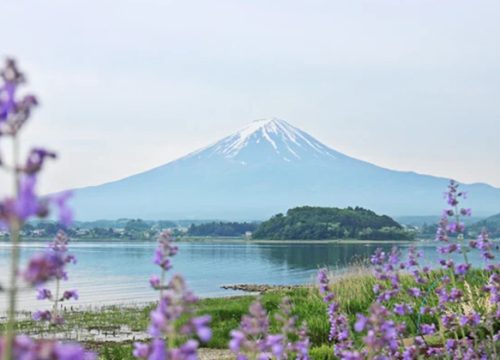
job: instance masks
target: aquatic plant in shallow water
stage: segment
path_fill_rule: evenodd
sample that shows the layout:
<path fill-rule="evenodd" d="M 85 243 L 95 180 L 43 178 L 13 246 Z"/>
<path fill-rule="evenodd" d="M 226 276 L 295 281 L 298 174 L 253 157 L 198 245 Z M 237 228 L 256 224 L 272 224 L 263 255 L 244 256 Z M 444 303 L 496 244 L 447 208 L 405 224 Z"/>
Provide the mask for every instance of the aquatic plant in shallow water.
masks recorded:
<path fill-rule="evenodd" d="M 57 157 L 54 152 L 38 147 L 31 150 L 23 163 L 20 159 L 20 151 L 19 134 L 26 124 L 33 110 L 39 103 L 34 95 L 18 96 L 18 89 L 25 81 L 25 77 L 19 70 L 14 59 L 7 59 L 5 65 L 0 71 L 2 82 L 0 86 L 0 145 L 4 145 L 9 138 L 12 158 L 8 160 L 0 157 L 0 168 L 9 173 L 12 179 L 12 193 L 0 201 L 0 225 L 9 231 L 11 245 L 9 283 L 0 287 L 0 289 L 6 289 L 8 300 L 8 311 L 6 328 L 0 339 L 0 360 L 23 359 L 51 360 L 60 359 L 76 360 L 94 358 L 93 354 L 87 352 L 78 344 L 66 344 L 49 340 L 32 339 L 23 335 L 16 334 L 16 307 L 19 294 L 19 279 L 21 275 L 29 286 L 41 286 L 51 279 L 61 280 L 67 276 L 63 266 L 74 259 L 64 254 L 66 242 L 62 233 L 52 245 L 52 251 L 34 255 L 29 261 L 26 270 L 20 270 L 20 230 L 24 223 L 32 218 L 46 218 L 54 207 L 58 212 L 59 222 L 65 227 L 72 221 L 72 213 L 67 203 L 70 193 L 63 193 L 44 197 L 37 195 L 36 188 L 38 177 L 46 161 Z M 40 289 L 39 297 L 50 297 L 52 293 L 47 289 Z M 66 298 L 74 298 L 78 295 L 74 290 L 61 295 Z M 58 314 L 51 314 L 51 319 L 59 321 Z"/>
<path fill-rule="evenodd" d="M 438 253 L 446 256 L 439 260 L 442 270 L 431 271 L 429 267 L 420 265 L 421 253 L 414 248 L 409 248 L 407 261 L 401 263 L 399 251 L 395 248 L 388 254 L 378 248 L 371 258 L 376 283 L 373 289 L 375 300 L 367 314 L 358 314 L 352 330 L 345 315 L 341 313 L 330 288 L 327 269 L 320 270 L 318 277 L 320 291 L 327 306 L 330 323 L 330 339 L 333 343 L 334 353 L 339 359 L 425 359 L 429 358 L 458 359 L 497 359 L 500 336 L 500 264 L 494 263 L 493 246 L 484 230 L 477 239 L 466 243 L 465 239 L 466 233 L 462 217 L 471 215 L 471 209 L 460 207 L 467 194 L 459 190 L 459 184 L 451 180 L 445 196 L 448 206 L 444 211 L 437 230 L 436 240 L 444 244 L 437 247 Z M 475 249 L 479 250 L 486 264 L 484 269 L 473 274 L 468 254 Z M 362 333 L 362 346 L 355 346 L 354 333 Z M 457 265 L 453 259 L 452 254 L 464 258 Z M 472 283 L 472 276 L 480 276 L 479 287 L 477 278 Z M 402 284 L 402 277 L 406 277 L 404 288 Z M 414 329 L 411 333 L 410 326 Z"/>

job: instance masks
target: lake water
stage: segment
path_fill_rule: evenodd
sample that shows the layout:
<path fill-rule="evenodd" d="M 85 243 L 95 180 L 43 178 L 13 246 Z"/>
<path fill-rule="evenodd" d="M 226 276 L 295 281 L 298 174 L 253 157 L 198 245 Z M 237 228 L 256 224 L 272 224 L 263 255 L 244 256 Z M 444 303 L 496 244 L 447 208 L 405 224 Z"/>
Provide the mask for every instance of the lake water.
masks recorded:
<path fill-rule="evenodd" d="M 221 285 L 245 283 L 246 284 L 305 284 L 314 282 L 317 269 L 326 265 L 340 271 L 350 264 L 370 256 L 378 246 L 390 251 L 392 243 L 375 244 L 353 243 L 253 243 L 249 242 L 220 240 L 216 241 L 179 242 L 180 253 L 173 259 L 174 268 L 171 272 L 178 272 L 184 275 L 190 287 L 198 295 L 204 297 L 232 296 L 238 292 L 220 289 Z M 69 267 L 69 281 L 62 284 L 64 289 L 78 288 L 81 299 L 73 304 L 81 306 L 100 306 L 110 304 L 142 304 L 156 299 L 158 294 L 149 287 L 148 279 L 153 274 L 158 274 L 158 268 L 152 264 L 153 253 L 156 246 L 155 242 L 71 242 L 69 251 L 78 257 L 78 263 Z M 20 295 L 20 308 L 24 310 L 36 310 L 43 304 L 35 299 L 35 291 L 25 289 Z M 0 247 L 0 284 L 6 284 L 8 264 L 9 243 L 1 242 Z M 417 244 L 424 251 L 426 263 L 435 267 L 439 256 L 435 253 L 436 242 L 426 242 Z M 29 255 L 42 250 L 47 246 L 46 242 L 22 243 L 22 258 L 24 264 Z M 0 312 L 5 312 L 6 300 L 5 293 L 0 292 Z M 481 260 L 476 252 L 470 255 L 473 263 L 480 264 Z M 404 253 L 407 249 L 409 244 L 399 244 Z"/>

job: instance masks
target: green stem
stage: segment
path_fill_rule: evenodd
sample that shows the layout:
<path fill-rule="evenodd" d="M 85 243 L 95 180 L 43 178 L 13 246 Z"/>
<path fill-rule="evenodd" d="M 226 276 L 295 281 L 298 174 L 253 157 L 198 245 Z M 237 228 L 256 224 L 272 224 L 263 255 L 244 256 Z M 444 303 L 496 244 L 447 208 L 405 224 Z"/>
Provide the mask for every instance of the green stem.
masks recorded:
<path fill-rule="evenodd" d="M 429 347 L 429 345 L 426 340 L 423 334 L 422 335 L 419 326 L 415 320 L 413 316 L 410 316 L 410 318 L 415 326 L 416 328 L 417 334 L 417 338 L 419 335 L 426 346 L 427 347 Z"/>
<path fill-rule="evenodd" d="M 458 346 L 459 356 L 460 354 L 460 359 L 464 358 L 463 357 L 462 350 L 461 351 L 461 346 L 458 345 L 459 341 L 459 339 L 456 331 L 454 331 L 455 340 L 456 340 Z"/>
<path fill-rule="evenodd" d="M 467 265 L 469 264 L 468 258 L 466 253 L 465 244 L 465 237 L 463 233 L 459 233 L 457 236 L 457 240 L 460 242 L 461 248 L 461 252 Z M 458 228 L 459 227 L 460 221 L 460 215 L 458 205 L 456 205 L 455 208 L 455 217 Z"/>
<path fill-rule="evenodd" d="M 163 291 L 165 279 L 165 271 L 163 268 L 161 272 L 160 289 L 160 303 L 163 298 Z"/>
<path fill-rule="evenodd" d="M 4 355 L 4 359 L 9 360 L 13 359 L 12 355 L 12 351 L 15 338 L 16 312 L 16 302 L 18 289 L 17 288 L 17 270 L 19 266 L 19 226 L 16 224 L 11 224 L 11 256 L 10 279 L 8 293 L 8 302 L 9 306 L 8 311 L 8 319 L 6 329 L 6 343 Z"/>
<path fill-rule="evenodd" d="M 57 321 L 58 315 L 58 306 L 60 298 L 60 279 L 56 279 L 56 289 L 54 302 L 52 312 L 52 321 Z"/>
<path fill-rule="evenodd" d="M 8 293 L 8 317 L 6 329 L 6 340 L 3 360 L 13 360 L 13 349 L 15 338 L 16 316 L 16 303 L 18 290 L 17 285 L 17 279 L 19 264 L 20 250 L 19 248 L 21 223 L 16 218 L 10 222 L 11 242 L 11 256 L 10 277 Z M 19 194 L 19 175 L 18 171 L 19 157 L 19 143 L 16 135 L 12 136 L 13 156 L 13 182 L 14 198 L 17 198 Z"/>

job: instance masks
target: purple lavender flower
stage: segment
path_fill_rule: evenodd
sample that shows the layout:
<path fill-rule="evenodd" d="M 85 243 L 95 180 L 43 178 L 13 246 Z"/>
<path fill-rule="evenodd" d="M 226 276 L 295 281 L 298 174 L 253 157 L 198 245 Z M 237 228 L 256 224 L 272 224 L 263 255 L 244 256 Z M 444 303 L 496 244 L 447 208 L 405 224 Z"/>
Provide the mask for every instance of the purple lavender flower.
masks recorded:
<path fill-rule="evenodd" d="M 416 247 L 412 246 L 408 248 L 408 256 L 407 254 L 408 259 L 404 266 L 410 268 L 415 267 L 419 265 L 419 263 L 418 259 L 422 257 L 423 255 L 422 251 L 417 251 Z"/>
<path fill-rule="evenodd" d="M 41 288 L 37 290 L 37 299 L 39 300 L 52 299 L 52 294 L 50 290 L 49 289 Z"/>
<path fill-rule="evenodd" d="M 403 304 L 395 304 L 394 307 L 394 313 L 398 315 L 403 316 L 407 314 L 409 314 L 413 312 L 413 309 L 411 305 L 405 303 Z"/>
<path fill-rule="evenodd" d="M 61 224 L 66 227 L 70 225 L 73 221 L 73 212 L 67 203 L 72 196 L 72 192 L 67 191 L 54 195 L 50 198 L 50 202 L 54 204 L 58 211 L 58 219 Z"/>
<path fill-rule="evenodd" d="M 148 344 L 140 343 L 136 342 L 135 344 L 134 342 L 134 348 L 133 353 L 134 357 L 138 358 L 147 359 L 148 357 L 150 348 Z"/>
<path fill-rule="evenodd" d="M 471 314 L 461 316 L 459 322 L 461 326 L 468 326 L 466 325 L 472 326 L 476 326 L 480 324 L 481 322 L 481 316 L 476 312 L 469 313 Z"/>
<path fill-rule="evenodd" d="M 158 242 L 158 246 L 155 252 L 154 263 L 158 265 L 165 271 L 170 270 L 172 266 L 171 263 L 170 258 L 176 255 L 178 251 L 178 247 L 173 245 L 173 239 L 171 235 L 170 231 L 165 231 L 160 234 Z"/>
<path fill-rule="evenodd" d="M 459 289 L 455 288 L 452 288 L 449 293 L 450 301 L 456 301 L 460 300 L 463 296 L 463 292 Z"/>
<path fill-rule="evenodd" d="M 446 345 L 445 347 L 448 352 L 450 352 L 454 351 L 457 347 L 457 341 L 453 339 L 449 339 L 446 341 Z"/>
<path fill-rule="evenodd" d="M 39 285 L 52 280 L 56 280 L 55 293 L 46 288 L 39 288 L 38 291 L 37 299 L 42 300 L 50 300 L 53 304 L 50 316 L 40 316 L 41 312 L 35 313 L 34 319 L 40 321 L 49 321 L 53 324 L 62 324 L 64 321 L 63 317 L 59 314 L 58 303 L 72 299 L 77 300 L 79 296 L 77 290 L 67 290 L 60 294 L 59 291 L 60 286 L 59 283 L 62 280 L 67 280 L 67 273 L 65 268 L 67 264 L 76 262 L 75 256 L 67 254 L 69 239 L 63 231 L 60 231 L 49 245 L 47 250 L 43 253 L 34 255 L 29 261 L 27 269 L 23 272 L 23 276 L 26 281 L 32 285 Z"/>
<path fill-rule="evenodd" d="M 212 337 L 212 331 L 209 325 L 211 321 L 211 317 L 208 315 L 204 315 L 202 316 L 196 317 L 192 319 L 191 320 L 191 325 L 192 325 L 194 329 L 196 334 L 201 341 L 205 343 L 209 341 Z"/>
<path fill-rule="evenodd" d="M 16 200 L 16 214 L 20 220 L 24 221 L 30 217 L 35 215 L 38 213 L 39 205 L 39 201 L 37 196 L 35 192 L 36 180 L 35 176 L 25 176 L 21 178 L 19 194 Z"/>
<path fill-rule="evenodd" d="M 356 332 L 361 332 L 366 331 L 366 335 L 363 340 L 369 354 L 375 358 L 379 359 L 386 358 L 397 358 L 401 356 L 400 350 L 401 346 L 399 335 L 405 332 L 405 324 L 396 324 L 393 320 L 389 320 L 390 312 L 381 304 L 375 303 L 371 306 L 369 316 L 358 315 L 355 326 Z"/>
<path fill-rule="evenodd" d="M 43 165 L 47 158 L 54 159 L 57 157 L 55 153 L 42 148 L 35 148 L 30 151 L 27 159 L 23 169 L 24 172 L 29 175 L 34 175 L 42 169 Z"/>
<path fill-rule="evenodd" d="M 71 299 L 78 300 L 79 297 L 78 292 L 77 290 L 68 290 L 64 291 L 61 301 L 62 300 L 69 300 Z"/>
<path fill-rule="evenodd" d="M 460 252 L 461 250 L 461 248 L 459 244 L 452 243 L 442 247 L 438 247 L 438 252 L 441 254 L 450 254 L 456 252 Z"/>
<path fill-rule="evenodd" d="M 472 210 L 469 208 L 465 209 L 467 208 L 462 208 L 460 211 L 461 215 L 464 216 L 470 216 L 468 217 L 472 216 Z"/>
<path fill-rule="evenodd" d="M 388 256 L 381 249 L 377 249 L 371 258 L 371 262 L 374 266 L 373 270 L 375 277 L 379 282 L 374 285 L 374 291 L 377 295 L 377 302 L 381 303 L 390 300 L 398 295 L 400 291 L 400 278 L 397 270 L 403 266 L 398 266 L 400 254 L 399 250 L 394 246 Z"/>
<path fill-rule="evenodd" d="M 79 345 L 75 344 L 68 344 L 56 343 L 54 347 L 54 358 L 60 360 L 91 360 L 95 359 L 95 354 L 87 352 L 86 350 Z"/>
<path fill-rule="evenodd" d="M 24 280 L 34 286 L 39 285 L 53 279 L 60 280 L 67 280 L 67 274 L 65 270 L 66 263 L 75 262 L 74 256 L 66 254 L 66 247 L 68 240 L 64 232 L 60 231 L 56 236 L 53 242 L 49 245 L 49 249 L 43 253 L 36 254 L 30 259 L 27 267 L 23 272 Z"/>
<path fill-rule="evenodd" d="M 471 264 L 465 263 L 461 264 L 458 264 L 455 268 L 455 273 L 458 275 L 462 276 L 466 274 L 470 269 L 471 268 Z"/>
<path fill-rule="evenodd" d="M 231 330 L 230 335 L 231 339 L 229 343 L 229 349 L 234 353 L 238 353 L 240 352 L 246 337 L 244 333 L 242 331 L 238 330 Z"/>
<path fill-rule="evenodd" d="M 413 287 L 408 289 L 407 292 L 410 296 L 417 298 L 421 297 L 422 293 L 420 289 L 418 288 Z"/>
<path fill-rule="evenodd" d="M 63 258 L 57 254 L 46 252 L 33 256 L 30 260 L 26 269 L 23 273 L 24 280 L 33 286 L 37 286 L 55 278 L 65 278 L 65 272 L 63 271 L 65 263 Z"/>
<path fill-rule="evenodd" d="M 334 342 L 334 352 L 337 357 L 343 357 L 344 353 L 353 351 L 353 344 L 350 338 L 349 324 L 345 315 L 340 313 L 338 304 L 335 300 L 335 297 L 333 293 L 330 289 L 329 283 L 328 270 L 325 268 L 319 271 L 317 277 L 319 284 L 320 293 L 323 297 L 323 301 L 327 305 L 329 322 L 330 324 L 329 341 Z M 382 255 L 382 251 L 380 249 L 372 258 L 372 262 L 382 264 L 386 255 Z"/>
<path fill-rule="evenodd" d="M 175 274 L 165 285 L 164 280 L 166 273 L 172 266 L 170 258 L 177 254 L 178 248 L 172 244 L 173 240 L 170 233 L 166 231 L 160 234 L 157 248 L 155 252 L 154 263 L 160 266 L 162 274 L 161 278 L 157 276 L 150 277 L 150 285 L 155 289 L 160 290 L 160 300 L 156 308 L 150 314 L 149 334 L 154 338 L 150 344 L 135 343 L 133 354 L 136 358 L 145 359 L 157 359 L 188 360 L 197 359 L 199 341 L 191 338 L 195 337 L 204 343 L 209 342 L 213 334 L 210 325 L 211 317 L 206 315 L 194 317 L 194 304 L 199 300 L 187 287 L 183 277 Z M 172 338 L 180 334 L 188 340 L 177 348 L 167 346 L 163 338 Z M 179 324 L 182 319 L 183 323 Z"/>
<path fill-rule="evenodd" d="M 443 325 L 445 329 L 451 329 L 455 324 L 456 320 L 456 316 L 453 314 L 446 314 L 441 317 L 441 322 Z"/>
<path fill-rule="evenodd" d="M 420 326 L 420 330 L 421 334 L 426 335 L 431 335 L 435 333 L 436 329 L 434 324 L 421 324 Z"/>
<path fill-rule="evenodd" d="M 2 125 L 2 130 L 0 134 L 14 135 L 19 131 L 29 117 L 30 114 L 33 107 L 37 105 L 37 101 L 35 97 L 31 95 L 26 95 L 20 100 L 16 98 L 17 87 L 25 82 L 25 76 L 18 70 L 16 62 L 12 59 L 7 59 L 4 69 L 1 70 L 0 74 L 4 82 L 3 86 L 0 86 L 0 125 Z"/>
<path fill-rule="evenodd" d="M 366 359 L 366 355 L 364 353 L 357 351 L 345 351 L 342 356 L 342 360 L 362 360 Z"/>
<path fill-rule="evenodd" d="M 373 265 L 382 265 L 385 263 L 386 259 L 386 255 L 384 251 L 380 248 L 378 248 L 374 251 L 376 252 L 371 256 L 370 261 Z"/>
<path fill-rule="evenodd" d="M 17 160 L 7 166 L 0 160 L 0 165 L 12 174 L 16 182 L 16 190 L 12 196 L 0 201 L 0 226 L 10 228 L 13 252 L 12 269 L 10 276 L 13 290 L 17 287 L 17 278 L 20 274 L 28 284 L 35 286 L 43 284 L 52 279 L 59 281 L 67 278 L 64 267 L 68 263 L 74 261 L 74 257 L 65 254 L 65 250 L 51 249 L 41 254 L 37 254 L 30 259 L 26 270 L 20 271 L 16 265 L 19 259 L 18 245 L 20 238 L 19 228 L 31 217 L 45 217 L 49 213 L 47 204 L 49 200 L 40 198 L 36 193 L 37 176 L 41 169 L 45 159 L 56 157 L 54 153 L 39 148 L 31 151 L 24 165 L 20 164 Z M 93 354 L 87 353 L 80 345 L 64 344 L 58 342 L 32 339 L 26 336 L 16 335 L 12 329 L 15 328 L 16 292 L 11 290 L 8 324 L 5 337 L 0 337 L 0 358 L 15 359 L 88 360 L 96 358 Z M 26 81 L 24 76 L 18 69 L 15 60 L 7 59 L 5 67 L 0 70 L 0 75 L 4 82 L 0 86 L 0 136 L 12 136 L 14 146 L 13 152 L 18 143 L 18 134 L 31 115 L 31 111 L 38 103 L 36 98 L 29 94 L 19 99 L 17 88 Z M 50 321 L 55 324 L 61 323 L 63 319 L 57 312 L 57 306 L 58 302 L 66 299 L 79 297 L 74 289 L 64 293 L 61 298 L 57 290 L 54 294 L 48 288 L 39 288 L 37 297 L 41 300 L 49 300 L 54 302 L 54 311 L 36 311 L 33 315 L 34 320 L 41 320 Z M 63 202 L 61 205 L 64 209 L 63 223 L 68 221 L 70 210 Z M 65 236 L 59 233 L 57 237 L 62 241 Z"/>
<path fill-rule="evenodd" d="M 462 196 L 463 193 L 459 193 L 458 190 L 459 184 L 457 183 L 453 180 L 451 180 L 449 185 L 448 187 L 448 191 L 444 194 L 447 199 L 447 201 L 450 206 L 455 207 L 459 202 L 458 198 Z"/>
<path fill-rule="evenodd" d="M 27 360 L 31 359 L 38 360 L 46 359 L 55 360 L 95 360 L 96 358 L 95 354 L 86 351 L 80 345 L 68 343 L 63 343 L 45 340 L 35 340 L 23 335 L 19 335 L 15 337 L 13 345 L 13 359 L 18 359 Z M 0 337 L 0 354 L 2 354 L 4 353 L 5 345 L 5 338 Z M 0 359 L 3 357 L 0 355 Z"/>
<path fill-rule="evenodd" d="M 438 226 L 436 234 L 436 240 L 438 241 L 447 242 L 449 241 L 448 232 L 448 216 L 444 215 L 441 219 Z"/>
<path fill-rule="evenodd" d="M 451 222 L 448 226 L 448 231 L 452 233 L 463 233 L 465 229 L 465 227 L 464 223 Z"/>
<path fill-rule="evenodd" d="M 500 275 L 498 272 L 491 274 L 486 285 L 485 284 L 484 290 L 490 294 L 490 304 L 499 307 L 500 301 Z"/>
<path fill-rule="evenodd" d="M 354 326 L 355 331 L 358 332 L 362 332 L 365 328 L 368 322 L 368 318 L 365 316 L 361 314 L 357 314 L 357 320 Z"/>
<path fill-rule="evenodd" d="M 161 280 L 158 276 L 155 275 L 151 276 L 151 277 L 149 281 L 152 288 L 157 289 L 161 286 Z"/>
<path fill-rule="evenodd" d="M 231 339 L 229 343 L 229 349 L 236 355 L 237 359 L 248 359 L 248 356 L 253 359 L 289 359 L 294 358 L 298 360 L 308 360 L 309 345 L 309 341 L 305 324 L 300 328 L 296 328 L 296 318 L 291 315 L 292 307 L 289 299 L 284 298 L 280 306 L 281 312 L 276 315 L 276 320 L 281 326 L 281 332 L 277 334 L 269 333 L 269 319 L 267 313 L 258 299 L 249 307 L 249 314 L 244 316 L 241 321 L 239 329 L 231 331 Z"/>
<path fill-rule="evenodd" d="M 487 263 L 495 258 L 491 251 L 492 251 L 493 246 L 490 240 L 489 241 L 489 236 L 488 232 L 484 229 L 483 229 L 477 239 L 478 240 L 472 240 L 469 244 L 471 248 L 478 249 L 481 251 L 481 255 L 482 257 Z"/>
<path fill-rule="evenodd" d="M 51 321 L 52 317 L 52 313 L 50 311 L 46 310 L 44 311 L 37 311 L 33 313 L 32 318 L 33 320 L 38 321 Z"/>
<path fill-rule="evenodd" d="M 164 340 L 159 338 L 155 338 L 152 342 L 150 349 L 150 353 L 148 357 L 148 360 L 163 360 L 168 359 L 168 357 L 165 342 Z"/>

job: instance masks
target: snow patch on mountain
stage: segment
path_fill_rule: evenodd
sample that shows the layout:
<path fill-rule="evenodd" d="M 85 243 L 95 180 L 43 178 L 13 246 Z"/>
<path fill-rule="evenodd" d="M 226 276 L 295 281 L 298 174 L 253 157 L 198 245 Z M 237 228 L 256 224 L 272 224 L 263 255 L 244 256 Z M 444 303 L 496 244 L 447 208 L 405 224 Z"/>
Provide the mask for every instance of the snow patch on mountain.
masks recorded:
<path fill-rule="evenodd" d="M 236 159 L 240 160 L 239 157 L 245 149 L 254 144 L 260 147 L 269 146 L 277 157 L 286 162 L 290 162 L 294 159 L 299 160 L 305 157 L 324 157 L 335 158 L 340 154 L 322 144 L 307 134 L 283 120 L 275 117 L 255 120 L 238 131 L 216 143 L 191 155 L 205 155 L 209 157 L 220 156 L 226 159 Z"/>

